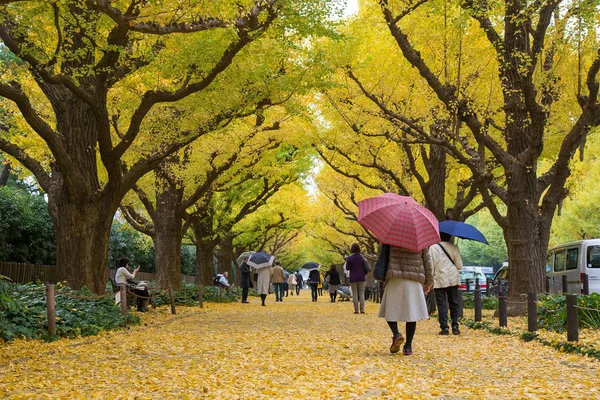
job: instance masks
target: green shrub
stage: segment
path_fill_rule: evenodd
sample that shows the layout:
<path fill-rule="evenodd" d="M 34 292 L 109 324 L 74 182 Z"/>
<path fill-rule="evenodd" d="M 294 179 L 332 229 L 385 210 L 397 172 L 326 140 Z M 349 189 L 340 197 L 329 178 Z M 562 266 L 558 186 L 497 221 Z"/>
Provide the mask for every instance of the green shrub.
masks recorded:
<path fill-rule="evenodd" d="M 482 309 L 490 310 L 494 310 L 498 308 L 498 299 L 495 297 L 488 297 L 482 295 Z M 462 297 L 463 295 L 463 309 L 474 309 L 474 292 L 463 292 Z"/>
<path fill-rule="evenodd" d="M 198 305 L 199 297 L 198 288 L 195 284 L 189 283 L 183 283 L 181 290 L 177 291 L 174 291 L 174 300 L 176 305 L 182 305 L 191 306 Z M 214 286 L 202 286 L 202 296 L 204 302 L 218 302 L 219 300 L 218 287 Z M 231 295 L 227 295 L 227 291 L 224 291 L 220 301 L 225 302 L 236 302 L 239 298 L 239 288 L 235 287 L 232 291 Z M 154 297 L 153 300 L 156 306 L 161 305 L 170 304 L 169 294 L 166 291 L 164 294 Z M 153 292 L 158 291 L 155 283 L 151 283 L 151 289 Z"/>
<path fill-rule="evenodd" d="M 540 295 L 538 298 L 538 305 L 537 309 L 538 315 L 538 327 L 552 331 L 563 332 L 566 330 L 566 296 L 562 295 Z M 595 293 L 586 296 L 582 295 L 577 297 L 577 305 L 584 308 L 578 308 L 578 313 L 579 327 L 583 328 L 600 329 L 600 312 L 594 310 L 600 310 L 600 294 Z"/>
<path fill-rule="evenodd" d="M 76 296 L 96 296 L 85 289 L 76 291 L 59 284 L 56 288 L 55 303 L 57 336 L 64 337 L 70 337 L 96 335 L 103 330 L 111 330 L 126 326 L 133 323 L 139 323 L 139 317 L 133 315 L 121 316 L 119 307 L 114 304 L 114 297 L 109 297 L 91 300 L 74 298 L 57 292 L 67 293 Z M 47 333 L 47 313 L 45 293 L 45 286 L 40 284 L 17 285 L 14 288 L 28 292 L 8 292 L 11 297 L 11 306 L 0 309 L 0 316 L 5 322 L 0 328 L 0 337 L 5 340 L 11 340 L 18 337 L 50 339 Z"/>

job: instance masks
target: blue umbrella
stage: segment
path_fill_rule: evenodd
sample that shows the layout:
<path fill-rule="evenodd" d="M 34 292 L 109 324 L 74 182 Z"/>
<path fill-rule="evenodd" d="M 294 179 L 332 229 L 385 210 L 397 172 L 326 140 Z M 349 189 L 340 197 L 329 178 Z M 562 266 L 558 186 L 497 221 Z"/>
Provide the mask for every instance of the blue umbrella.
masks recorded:
<path fill-rule="evenodd" d="M 246 263 L 251 267 L 258 269 L 271 266 L 275 259 L 275 257 L 265 252 L 258 252 L 251 254 Z"/>
<path fill-rule="evenodd" d="M 489 244 L 484 236 L 478 229 L 471 225 L 466 223 L 455 221 L 444 221 L 439 223 L 439 231 L 450 235 L 465 239 L 481 242 L 487 244 Z"/>

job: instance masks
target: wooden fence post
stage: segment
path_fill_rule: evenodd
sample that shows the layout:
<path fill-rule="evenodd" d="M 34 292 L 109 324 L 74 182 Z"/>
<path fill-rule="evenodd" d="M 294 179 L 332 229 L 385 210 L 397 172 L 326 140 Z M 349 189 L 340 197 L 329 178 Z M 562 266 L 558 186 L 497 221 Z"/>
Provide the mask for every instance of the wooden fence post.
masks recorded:
<path fill-rule="evenodd" d="M 502 327 L 507 327 L 507 298 L 503 295 L 499 297 L 499 326 Z"/>
<path fill-rule="evenodd" d="M 563 294 L 567 294 L 568 290 L 568 279 L 567 275 L 562 275 L 562 292 Z"/>
<path fill-rule="evenodd" d="M 528 332 L 534 332 L 538 330 L 537 321 L 537 294 L 534 292 L 530 292 L 527 294 L 527 298 Z"/>
<path fill-rule="evenodd" d="M 47 310 L 48 332 L 49 336 L 52 337 L 56 336 L 56 313 L 55 306 L 54 285 L 51 283 L 46 283 L 46 292 Z"/>
<path fill-rule="evenodd" d="M 173 290 L 171 286 L 169 286 L 169 295 L 170 299 L 171 311 L 172 314 L 176 314 L 175 304 L 174 299 Z"/>
<path fill-rule="evenodd" d="M 490 296 L 490 292 L 492 283 L 492 280 L 488 278 L 486 278 L 486 297 L 488 297 Z"/>
<path fill-rule="evenodd" d="M 578 341 L 578 318 L 576 304 L 577 306 L 577 295 L 571 294 L 566 296 L 567 327 L 567 341 Z"/>
<path fill-rule="evenodd" d="M 583 284 L 583 294 L 585 295 L 589 295 L 589 278 L 588 274 L 582 274 Z"/>
<path fill-rule="evenodd" d="M 121 315 L 127 315 L 128 313 L 127 298 L 127 294 L 126 285 L 121 283 L 120 288 L 120 307 Z"/>
<path fill-rule="evenodd" d="M 474 317 L 476 322 L 478 322 L 482 320 L 482 302 L 481 291 L 480 287 L 475 289 L 474 298 Z"/>
<path fill-rule="evenodd" d="M 548 276 L 546 276 L 545 286 L 546 292 L 547 293 L 549 294 L 550 292 L 550 277 Z"/>
<path fill-rule="evenodd" d="M 202 284 L 198 285 L 199 303 L 199 307 L 202 308 L 203 308 L 203 295 Z"/>
<path fill-rule="evenodd" d="M 457 299 L 458 308 L 457 312 L 458 314 L 458 318 L 463 318 L 464 314 L 463 305 L 463 291 L 459 289 Z"/>
<path fill-rule="evenodd" d="M 466 286 L 465 291 L 468 292 L 470 291 L 470 279 L 466 279 L 465 282 Z"/>

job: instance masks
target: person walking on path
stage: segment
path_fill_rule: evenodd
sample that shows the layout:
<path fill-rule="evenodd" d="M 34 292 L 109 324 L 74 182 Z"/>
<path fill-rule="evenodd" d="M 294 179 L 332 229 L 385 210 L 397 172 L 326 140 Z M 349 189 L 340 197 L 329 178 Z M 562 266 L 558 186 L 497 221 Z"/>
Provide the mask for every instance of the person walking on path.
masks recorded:
<path fill-rule="evenodd" d="M 327 272 L 325 276 L 325 280 L 328 284 L 328 291 L 330 296 L 331 302 L 336 302 L 337 293 L 340 283 L 340 277 L 336 268 L 333 264 Z"/>
<path fill-rule="evenodd" d="M 289 287 L 289 291 L 290 291 L 292 296 L 293 296 L 296 289 L 297 282 L 296 275 L 295 273 L 290 273 L 287 282 Z"/>
<path fill-rule="evenodd" d="M 416 321 L 428 319 L 428 311 L 425 296 L 431 289 L 433 282 L 433 268 L 428 248 L 416 253 L 397 246 L 382 245 L 389 246 L 389 258 L 384 291 L 378 316 L 385 319 L 393 334 L 392 344 L 390 348 L 390 353 L 397 353 L 405 339 L 398 329 L 398 321 L 406 322 L 406 340 L 403 350 L 404 355 L 412 355 L 412 343 L 416 328 Z M 386 251 L 384 247 L 382 254 Z"/>
<path fill-rule="evenodd" d="M 285 276 L 283 268 L 281 266 L 279 261 L 275 261 L 275 266 L 272 270 L 272 282 L 274 286 L 274 289 L 276 297 L 276 302 L 280 302 L 283 301 L 283 298 L 285 286 Z"/>
<path fill-rule="evenodd" d="M 364 294 L 366 278 L 365 267 L 364 265 L 366 261 L 361 253 L 360 246 L 355 242 L 351 247 L 351 255 L 346 260 L 346 270 L 349 271 L 349 279 L 351 286 L 354 309 L 354 313 L 358 315 L 359 309 L 359 301 L 360 303 L 360 313 L 364 315 L 365 302 L 365 298 Z"/>
<path fill-rule="evenodd" d="M 300 292 L 300 291 L 303 287 L 304 283 L 304 279 L 300 271 L 297 271 L 296 274 L 296 295 L 299 296 Z"/>
<path fill-rule="evenodd" d="M 448 316 L 448 307 L 450 311 L 452 333 L 455 335 L 460 335 L 458 320 L 458 287 L 460 284 L 460 275 L 458 271 L 463 267 L 459 248 L 451 243 L 451 235 L 446 233 L 440 232 L 441 242 L 430 247 L 430 253 L 433 266 L 434 290 L 438 311 L 438 319 L 440 327 L 439 335 L 449 335 Z"/>
<path fill-rule="evenodd" d="M 265 301 L 267 296 L 269 292 L 269 288 L 272 272 L 273 274 L 273 268 L 270 266 L 264 267 L 257 270 L 256 286 L 257 290 L 260 295 L 262 303 L 261 305 L 265 307 Z"/>
<path fill-rule="evenodd" d="M 288 281 L 290 274 L 287 270 L 284 269 L 284 280 L 285 278 L 284 287 L 285 297 L 288 297 L 289 295 L 289 285 Z"/>
<path fill-rule="evenodd" d="M 241 303 L 250 303 L 247 301 L 248 297 L 249 288 L 252 288 L 251 273 L 250 268 L 246 262 L 243 262 L 240 267 L 241 273 L 241 278 L 240 285 L 242 289 L 242 298 Z"/>
<path fill-rule="evenodd" d="M 321 296 L 323 295 L 323 277 L 321 273 L 319 271 L 319 279 L 317 287 L 318 295 Z"/>
<path fill-rule="evenodd" d="M 318 270 L 319 269 L 314 269 L 309 272 L 308 282 L 311 288 L 311 293 L 312 301 L 316 303 L 318 296 L 318 287 L 320 278 L 320 274 Z"/>

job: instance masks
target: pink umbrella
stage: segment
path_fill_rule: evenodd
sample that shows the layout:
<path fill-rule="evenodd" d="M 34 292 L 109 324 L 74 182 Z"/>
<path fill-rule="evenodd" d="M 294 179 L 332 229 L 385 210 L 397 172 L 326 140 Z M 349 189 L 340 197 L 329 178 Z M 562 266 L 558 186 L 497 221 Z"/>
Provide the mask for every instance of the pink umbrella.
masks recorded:
<path fill-rule="evenodd" d="M 386 193 L 379 196 L 360 201 L 358 205 L 359 213 L 358 222 L 383 243 L 404 248 L 416 252 L 421 250 L 440 241 L 439 230 L 439 223 L 435 216 L 427 209 L 419 204 L 412 198 L 391 193 Z"/>

